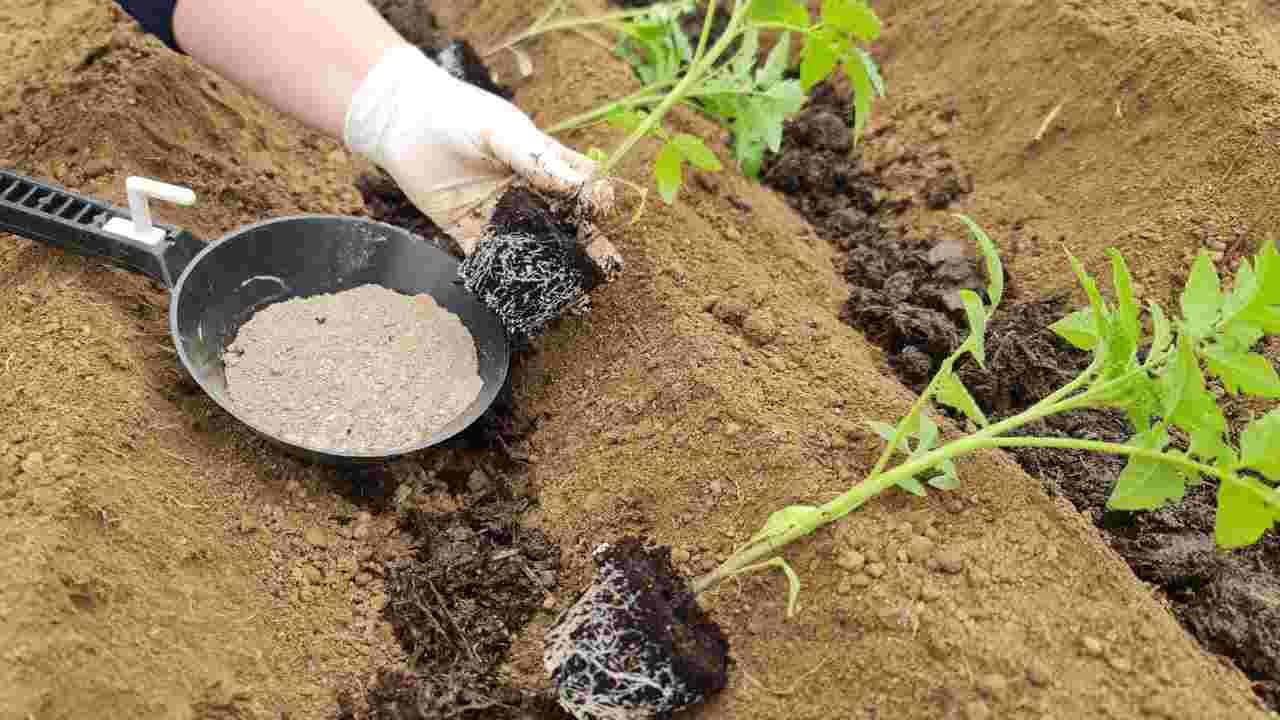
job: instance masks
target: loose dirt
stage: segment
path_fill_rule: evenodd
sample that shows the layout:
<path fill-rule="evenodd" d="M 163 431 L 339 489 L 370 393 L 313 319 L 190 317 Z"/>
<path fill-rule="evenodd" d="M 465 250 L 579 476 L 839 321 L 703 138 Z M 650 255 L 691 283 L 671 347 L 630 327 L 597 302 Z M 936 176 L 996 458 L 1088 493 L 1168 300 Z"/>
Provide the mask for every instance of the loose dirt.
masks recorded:
<path fill-rule="evenodd" d="M 343 453 L 392 454 L 424 441 L 455 418 L 475 400 L 482 386 L 474 340 L 458 316 L 445 310 L 429 295 L 408 296 L 380 286 L 365 285 L 340 292 L 276 303 L 261 310 L 243 324 L 224 355 L 229 399 L 248 422 L 281 439 L 317 449 Z"/>
<path fill-rule="evenodd" d="M 615 238 L 629 264 L 625 274 L 518 358 L 508 391 L 492 414 L 451 445 L 360 473 L 311 467 L 289 459 L 240 427 L 182 375 L 168 337 L 166 292 L 145 281 L 5 236 L 0 246 L 0 645 L 0 715 L 20 717 L 562 717 L 546 702 L 542 633 L 590 579 L 590 550 L 603 541 L 640 534 L 670 546 L 673 566 L 690 576 L 711 568 L 782 505 L 827 500 L 870 469 L 880 446 L 864 421 L 895 419 L 913 400 L 881 349 L 841 319 L 851 295 L 842 254 L 771 190 L 726 173 L 696 178 L 677 207 L 657 203 Z M 964 190 L 948 209 L 970 212 L 1002 244 L 1025 303 L 1067 287 L 1063 242 L 1098 270 L 1111 243 L 1134 259 L 1146 295 L 1165 299 L 1199 246 L 1221 245 L 1224 260 L 1277 227 L 1276 56 L 1260 38 L 1275 38 L 1266 3 L 1239 10 L 1206 3 L 881 2 L 887 35 L 877 47 L 891 90 L 862 149 L 864 168 L 888 163 L 887 201 L 903 175 L 947 158 Z M 729 637 L 732 658 L 727 689 L 691 718 L 1263 717 L 1246 677 L 1189 637 L 1162 594 L 1141 583 L 1071 503 L 1049 497 L 1009 456 L 990 452 L 961 463 L 962 491 L 920 499 L 892 492 L 786 553 L 804 582 L 799 616 L 787 620 L 785 581 L 774 574 L 743 577 L 698 600 Z M 355 180 L 365 171 L 334 144 L 282 119 L 201 68 L 144 38 L 105 0 L 0 4 L 6 65 L 0 73 L 0 156 L 6 166 L 120 203 L 128 173 L 193 186 L 199 205 L 157 211 L 209 239 L 243 223 L 299 212 L 369 213 Z M 558 121 L 636 86 L 610 52 L 568 32 L 529 45 L 536 74 L 521 84 L 509 54 L 488 58 L 538 124 Z M 435 4 L 441 27 L 483 49 L 527 25 L 539 8 L 485 0 Z M 904 238 L 964 239 L 946 212 L 915 201 L 900 214 L 876 218 Z M 683 111 L 672 121 L 731 155 L 718 129 Z M 612 147 L 620 133 L 600 126 L 565 136 L 576 148 Z M 656 150 L 647 142 L 622 171 L 639 182 Z M 1030 140 L 1057 104 L 1064 106 L 1037 143 Z"/>

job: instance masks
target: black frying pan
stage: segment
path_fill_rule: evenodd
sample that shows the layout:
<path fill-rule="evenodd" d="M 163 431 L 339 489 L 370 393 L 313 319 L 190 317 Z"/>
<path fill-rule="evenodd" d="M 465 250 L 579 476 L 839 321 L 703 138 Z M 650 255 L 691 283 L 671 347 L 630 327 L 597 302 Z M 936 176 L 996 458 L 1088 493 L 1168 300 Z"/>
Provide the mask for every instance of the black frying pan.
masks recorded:
<path fill-rule="evenodd" d="M 172 338 L 187 373 L 228 413 L 293 454 L 311 461 L 347 465 L 381 462 L 441 443 L 466 429 L 486 411 L 506 382 L 510 357 L 509 337 L 497 316 L 455 281 L 459 261 L 448 253 L 405 230 L 389 225 L 356 217 L 308 215 L 285 217 L 242 227 L 207 245 L 182 228 L 151 223 L 147 195 L 187 203 L 195 199 L 189 191 L 141 178 L 129 178 L 130 212 L 0 169 L 0 230 L 122 267 L 163 283 L 171 293 L 170 324 Z M 222 355 L 241 327 L 256 311 L 276 302 L 345 290 L 370 282 L 406 294 L 427 294 L 459 317 L 475 339 L 483 388 L 470 406 L 445 427 L 411 447 L 384 454 L 351 454 L 285 441 L 243 419 L 229 401 Z"/>

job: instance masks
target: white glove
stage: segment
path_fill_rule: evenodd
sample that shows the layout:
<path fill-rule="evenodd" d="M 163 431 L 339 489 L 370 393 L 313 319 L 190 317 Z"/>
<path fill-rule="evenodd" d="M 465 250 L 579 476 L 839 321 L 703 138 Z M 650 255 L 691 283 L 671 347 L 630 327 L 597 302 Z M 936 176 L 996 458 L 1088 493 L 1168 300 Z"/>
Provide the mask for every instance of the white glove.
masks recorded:
<path fill-rule="evenodd" d="M 576 192 L 592 179 L 597 164 L 542 133 L 522 111 L 503 99 L 452 76 L 413 45 L 400 45 L 389 50 L 360 84 L 345 116 L 344 143 L 389 173 L 417 207 L 443 229 L 452 229 L 460 214 L 490 198 L 504 181 L 517 174 L 543 192 L 566 196 Z"/>

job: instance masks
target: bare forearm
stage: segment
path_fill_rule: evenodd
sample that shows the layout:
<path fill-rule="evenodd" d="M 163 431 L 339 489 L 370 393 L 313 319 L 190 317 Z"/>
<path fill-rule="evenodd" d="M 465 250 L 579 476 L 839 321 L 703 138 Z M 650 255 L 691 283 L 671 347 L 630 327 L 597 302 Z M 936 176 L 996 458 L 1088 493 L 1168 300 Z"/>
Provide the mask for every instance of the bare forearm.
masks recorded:
<path fill-rule="evenodd" d="M 266 3 L 247 0 L 179 0 L 174 17 L 174 33 L 183 50 L 203 64 L 314 129 L 339 139 L 343 137 L 344 119 L 352 97 L 360 83 L 388 49 L 405 42 L 366 0 L 272 0 Z"/>

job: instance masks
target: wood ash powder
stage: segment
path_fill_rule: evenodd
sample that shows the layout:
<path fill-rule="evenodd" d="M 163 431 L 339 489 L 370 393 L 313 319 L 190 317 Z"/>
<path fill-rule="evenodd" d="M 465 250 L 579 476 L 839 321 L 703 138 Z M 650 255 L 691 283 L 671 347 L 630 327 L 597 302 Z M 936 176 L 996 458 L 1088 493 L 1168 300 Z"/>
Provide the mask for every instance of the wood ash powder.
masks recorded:
<path fill-rule="evenodd" d="M 246 420 L 283 440 L 333 452 L 358 453 L 389 453 L 415 445 L 450 422 L 478 396 L 482 386 L 475 342 L 461 320 L 427 295 L 410 296 L 369 283 L 343 292 L 289 300 L 266 307 L 247 321 L 224 353 L 229 399 Z"/>

